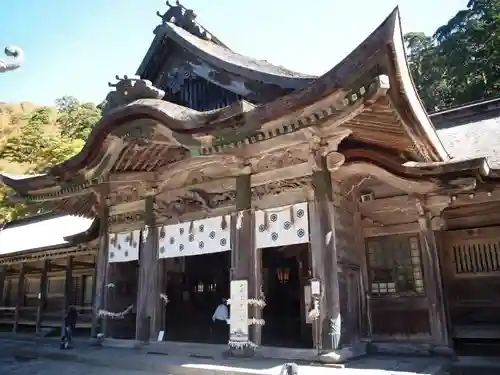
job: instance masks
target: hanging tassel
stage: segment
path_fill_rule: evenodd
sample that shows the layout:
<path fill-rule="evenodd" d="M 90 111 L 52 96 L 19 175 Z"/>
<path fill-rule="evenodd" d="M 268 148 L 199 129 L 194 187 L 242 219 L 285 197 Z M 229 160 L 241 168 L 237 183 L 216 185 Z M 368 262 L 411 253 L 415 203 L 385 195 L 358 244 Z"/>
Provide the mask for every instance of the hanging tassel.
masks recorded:
<path fill-rule="evenodd" d="M 161 226 L 163 227 L 160 227 L 159 234 L 160 239 L 164 239 L 166 235 L 165 226 Z"/>
<path fill-rule="evenodd" d="M 226 230 L 227 226 L 228 228 L 227 220 L 225 215 L 223 215 L 221 219 L 221 230 Z"/>
<path fill-rule="evenodd" d="M 130 233 L 128 237 L 129 239 L 128 243 L 129 241 L 129 246 L 132 246 L 133 242 L 133 240 L 134 232 L 133 231 L 131 232 Z"/>
<path fill-rule="evenodd" d="M 236 225 L 236 229 L 238 230 L 241 229 L 243 222 L 242 224 L 243 220 L 243 212 L 242 211 L 238 212 L 238 213 Z"/>
<path fill-rule="evenodd" d="M 295 209 L 294 205 L 291 205 L 289 209 L 290 221 L 292 225 L 292 227 L 295 223 Z"/>
<path fill-rule="evenodd" d="M 190 223 L 189 230 L 189 234 L 193 234 L 194 230 L 194 221 L 191 221 Z"/>
<path fill-rule="evenodd" d="M 269 229 L 269 216 L 267 211 L 263 211 L 264 217 L 263 216 L 263 221 L 264 229 L 267 230 Z"/>

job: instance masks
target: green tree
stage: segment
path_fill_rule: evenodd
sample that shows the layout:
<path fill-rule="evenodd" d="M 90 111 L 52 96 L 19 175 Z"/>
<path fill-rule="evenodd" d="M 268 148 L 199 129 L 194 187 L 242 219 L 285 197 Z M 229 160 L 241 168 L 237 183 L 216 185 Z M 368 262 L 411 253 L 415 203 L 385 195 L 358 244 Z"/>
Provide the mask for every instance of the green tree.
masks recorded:
<path fill-rule="evenodd" d="M 0 168 L 14 170 L 16 174 L 43 173 L 49 168 L 66 160 L 80 151 L 84 144 L 86 139 L 92 128 L 101 116 L 99 111 L 94 104 L 88 103 L 81 104 L 74 97 L 66 96 L 56 101 L 56 108 L 48 107 L 39 107 L 34 109 L 26 115 L 18 115 L 11 117 L 11 122 L 16 121 L 17 131 L 9 131 L 0 142 Z M 40 212 L 40 207 L 27 207 L 18 203 L 14 203 L 7 198 L 11 192 L 4 186 L 0 186 L 0 223 L 25 215 Z M 8 129 L 14 124 L 7 124 Z"/>
<path fill-rule="evenodd" d="M 430 111 L 447 108 L 497 96 L 500 88 L 500 0 L 470 0 L 465 10 L 461 10 L 444 25 L 438 28 L 431 38 L 420 33 L 410 33 L 405 36 L 410 69 L 417 88 L 426 107 Z"/>
<path fill-rule="evenodd" d="M 58 117 L 57 122 L 60 128 L 61 135 L 73 139 L 86 139 L 94 126 L 101 116 L 101 111 L 92 103 L 80 103 L 75 97 L 66 96 L 56 101 L 56 106 L 58 110 Z"/>

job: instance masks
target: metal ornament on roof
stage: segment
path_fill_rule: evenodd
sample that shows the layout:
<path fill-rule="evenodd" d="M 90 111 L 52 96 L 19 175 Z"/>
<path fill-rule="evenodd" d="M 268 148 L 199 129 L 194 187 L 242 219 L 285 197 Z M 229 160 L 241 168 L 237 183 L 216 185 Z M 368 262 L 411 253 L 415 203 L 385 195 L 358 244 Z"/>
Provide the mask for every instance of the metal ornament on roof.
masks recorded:
<path fill-rule="evenodd" d="M 24 54 L 21 48 L 14 46 L 7 46 L 4 50 L 5 55 L 11 58 L 7 60 L 0 59 L 0 73 L 2 73 L 18 69 L 20 67 L 21 67 L 24 61 Z"/>
<path fill-rule="evenodd" d="M 191 9 L 187 8 L 180 3 L 180 1 L 176 1 L 176 5 L 172 5 L 166 0 L 166 5 L 170 8 L 162 15 L 158 10 L 157 15 L 162 19 L 162 23 L 170 22 L 196 36 L 202 39 L 211 40 L 212 38 L 210 33 L 196 21 L 197 16 L 195 12 Z"/>

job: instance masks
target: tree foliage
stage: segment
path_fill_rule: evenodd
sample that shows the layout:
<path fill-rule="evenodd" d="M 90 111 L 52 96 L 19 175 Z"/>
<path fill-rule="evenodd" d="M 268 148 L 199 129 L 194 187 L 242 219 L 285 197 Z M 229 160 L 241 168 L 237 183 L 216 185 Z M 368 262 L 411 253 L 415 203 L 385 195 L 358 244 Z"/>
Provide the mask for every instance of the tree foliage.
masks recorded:
<path fill-rule="evenodd" d="M 433 111 L 447 108 L 497 96 L 500 88 L 500 0 L 469 0 L 466 9 L 461 10 L 444 25 L 438 28 L 433 36 L 427 36 L 422 33 L 408 33 L 405 38 L 410 68 L 415 84 L 427 110 Z"/>
<path fill-rule="evenodd" d="M 100 117 L 100 111 L 93 103 L 81 103 L 74 97 L 66 96 L 56 101 L 56 107 L 32 107 L 27 111 L 13 111 L 12 106 L 4 105 L 0 110 L 0 115 L 6 112 L 8 120 L 0 124 L 0 171 L 18 175 L 25 174 L 42 173 L 52 166 L 61 163 L 81 150 L 91 130 Z M 29 213 L 29 207 L 14 203 L 7 199 L 10 192 L 4 186 L 0 186 L 0 223 L 10 220 Z"/>

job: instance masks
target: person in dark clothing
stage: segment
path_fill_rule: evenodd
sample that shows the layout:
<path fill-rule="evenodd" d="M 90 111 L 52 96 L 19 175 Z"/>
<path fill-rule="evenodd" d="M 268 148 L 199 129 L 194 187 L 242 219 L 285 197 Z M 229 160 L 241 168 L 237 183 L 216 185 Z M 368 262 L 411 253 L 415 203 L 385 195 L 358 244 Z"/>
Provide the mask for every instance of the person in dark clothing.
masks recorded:
<path fill-rule="evenodd" d="M 62 335 L 61 340 L 61 344 L 60 346 L 62 350 L 68 348 L 71 342 L 73 332 L 76 327 L 77 317 L 77 313 L 76 309 L 72 305 L 69 309 L 64 319 L 64 323 Z"/>

